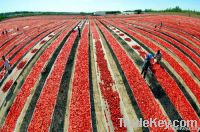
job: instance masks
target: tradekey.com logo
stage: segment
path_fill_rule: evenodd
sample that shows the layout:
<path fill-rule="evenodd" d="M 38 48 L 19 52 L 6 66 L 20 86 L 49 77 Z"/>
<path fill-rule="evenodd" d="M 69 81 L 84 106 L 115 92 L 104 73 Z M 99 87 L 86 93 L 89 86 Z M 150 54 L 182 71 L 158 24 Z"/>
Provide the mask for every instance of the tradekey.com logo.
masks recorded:
<path fill-rule="evenodd" d="M 128 119 L 124 118 L 118 118 L 120 122 L 120 127 L 129 127 L 131 129 L 141 127 L 159 127 L 164 129 L 168 129 L 183 130 L 198 130 L 199 132 L 200 128 L 198 128 L 198 124 L 196 120 L 175 120 L 171 121 L 165 120 L 159 120 L 156 118 L 154 119 L 150 118 L 150 120 L 144 120 L 141 118 L 140 117 L 139 121 L 132 121 Z"/>

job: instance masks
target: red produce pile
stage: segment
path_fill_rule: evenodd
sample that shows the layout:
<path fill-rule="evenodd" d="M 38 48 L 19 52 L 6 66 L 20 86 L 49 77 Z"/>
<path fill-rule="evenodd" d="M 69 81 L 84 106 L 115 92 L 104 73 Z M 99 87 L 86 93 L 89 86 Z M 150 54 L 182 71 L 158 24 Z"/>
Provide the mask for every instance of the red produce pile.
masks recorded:
<path fill-rule="evenodd" d="M 49 35 L 48 37 L 52 38 L 54 35 Z"/>
<path fill-rule="evenodd" d="M 4 92 L 5 92 L 12 86 L 13 82 L 13 80 L 9 80 L 4 86 L 2 90 Z"/>
<path fill-rule="evenodd" d="M 25 59 L 24 61 L 20 62 L 20 63 L 17 67 L 18 70 L 22 69 L 27 62 Z"/>
<path fill-rule="evenodd" d="M 120 36 L 124 36 L 124 34 L 119 34 Z"/>
<path fill-rule="evenodd" d="M 69 121 L 68 131 L 71 132 L 78 131 L 82 132 L 87 130 L 88 132 L 92 131 L 91 112 L 90 101 L 90 97 L 89 88 L 90 90 L 89 83 L 89 55 L 88 51 L 89 45 L 88 37 L 89 28 L 87 24 L 86 27 L 84 27 L 82 35 L 78 49 L 77 60 L 76 58 L 74 76 L 72 86 L 72 92 L 70 105 L 69 112 L 70 110 Z"/>
<path fill-rule="evenodd" d="M 2 71 L 0 74 L 0 80 L 4 77 L 4 73 Z"/>
<path fill-rule="evenodd" d="M 43 42 L 42 40 L 40 44 L 44 44 L 46 41 L 47 40 L 43 40 Z"/>
<path fill-rule="evenodd" d="M 131 39 L 129 38 L 125 38 L 126 41 L 131 42 Z"/>
<path fill-rule="evenodd" d="M 37 50 L 38 52 L 38 49 L 34 49 L 30 52 L 32 53 L 36 53 Z"/>
<path fill-rule="evenodd" d="M 153 64 L 155 65 L 151 65 L 153 66 L 150 68 L 153 74 L 155 74 L 157 69 L 155 66 L 157 64 Z"/>
<path fill-rule="evenodd" d="M 137 45 L 134 45 L 131 47 L 137 50 L 141 49 L 141 47 Z"/>
<path fill-rule="evenodd" d="M 139 51 L 140 56 L 142 56 L 142 58 L 145 58 L 146 54 L 144 51 L 139 50 L 138 53 Z"/>

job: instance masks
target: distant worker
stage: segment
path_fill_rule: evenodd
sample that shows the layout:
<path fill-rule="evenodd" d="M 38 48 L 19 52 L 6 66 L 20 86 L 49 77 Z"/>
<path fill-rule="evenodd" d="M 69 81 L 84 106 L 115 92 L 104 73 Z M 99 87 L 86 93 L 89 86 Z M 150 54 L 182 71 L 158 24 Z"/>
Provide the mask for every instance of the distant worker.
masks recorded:
<path fill-rule="evenodd" d="M 153 57 L 153 55 L 149 53 L 146 57 L 144 63 L 142 67 L 142 71 L 141 74 L 143 74 L 144 72 L 143 78 L 145 78 L 148 71 L 148 69 L 151 65 L 151 60 Z"/>
<path fill-rule="evenodd" d="M 5 35 L 8 35 L 8 31 L 6 29 L 5 31 Z"/>
<path fill-rule="evenodd" d="M 160 30 L 163 26 L 162 20 L 160 24 Z"/>
<path fill-rule="evenodd" d="M 161 24 L 160 24 L 162 28 L 163 24 L 161 20 Z"/>
<path fill-rule="evenodd" d="M 16 27 L 18 33 L 19 29 L 17 26 L 17 29 Z"/>
<path fill-rule="evenodd" d="M 156 63 L 160 64 L 160 63 L 162 59 L 162 55 L 160 51 L 161 50 L 158 50 L 154 57 L 155 60 L 156 58 Z"/>
<path fill-rule="evenodd" d="M 154 31 L 158 30 L 157 29 L 157 23 L 154 27 Z"/>
<path fill-rule="evenodd" d="M 78 32 L 80 38 L 81 36 L 81 30 L 79 25 L 78 27 Z"/>
<path fill-rule="evenodd" d="M 9 74 L 13 71 L 11 70 L 11 66 L 10 62 L 4 57 L 6 56 L 2 56 L 2 60 L 4 61 L 4 67 L 5 73 L 4 71 L 5 75 L 7 71 Z"/>

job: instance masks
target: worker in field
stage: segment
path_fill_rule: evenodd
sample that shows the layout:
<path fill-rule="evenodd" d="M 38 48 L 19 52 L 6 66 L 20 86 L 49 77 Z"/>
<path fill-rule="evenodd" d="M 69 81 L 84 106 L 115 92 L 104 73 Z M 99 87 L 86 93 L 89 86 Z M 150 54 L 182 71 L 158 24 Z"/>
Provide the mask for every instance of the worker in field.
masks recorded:
<path fill-rule="evenodd" d="M 155 24 L 154 29 L 154 31 L 156 31 L 158 26 L 159 25 Z"/>
<path fill-rule="evenodd" d="M 78 32 L 80 38 L 81 36 L 81 30 L 79 25 L 78 27 Z"/>
<path fill-rule="evenodd" d="M 8 31 L 6 29 L 5 31 L 5 35 L 8 35 Z"/>
<path fill-rule="evenodd" d="M 143 78 L 145 78 L 148 71 L 148 68 L 151 67 L 151 60 L 153 57 L 153 55 L 149 53 L 149 55 L 148 53 L 145 59 L 144 63 L 142 67 L 142 71 L 141 74 L 145 74 L 143 76 Z"/>
<path fill-rule="evenodd" d="M 4 73 L 5 75 L 7 71 L 9 74 L 12 72 L 11 67 L 11 65 L 9 61 L 4 57 L 6 56 L 2 56 L 2 60 L 4 61 Z"/>
<path fill-rule="evenodd" d="M 160 63 L 162 59 L 162 55 L 160 51 L 161 50 L 158 50 L 154 57 L 154 58 L 156 62 L 156 63 L 160 64 Z"/>
<path fill-rule="evenodd" d="M 163 26 L 162 20 L 160 24 L 160 30 Z"/>

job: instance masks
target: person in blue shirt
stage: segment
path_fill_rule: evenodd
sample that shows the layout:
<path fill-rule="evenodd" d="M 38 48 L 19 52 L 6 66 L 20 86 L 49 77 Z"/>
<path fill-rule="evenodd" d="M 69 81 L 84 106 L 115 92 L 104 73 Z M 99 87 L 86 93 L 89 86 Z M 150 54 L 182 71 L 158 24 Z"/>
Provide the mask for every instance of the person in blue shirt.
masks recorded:
<path fill-rule="evenodd" d="M 148 53 L 145 59 L 144 64 L 143 63 L 141 74 L 145 74 L 143 76 L 143 78 L 145 78 L 149 67 L 151 66 L 151 60 L 153 57 L 153 55 L 149 53 L 149 55 Z"/>
<path fill-rule="evenodd" d="M 4 57 L 6 56 L 2 56 L 2 60 L 4 61 L 4 68 L 5 72 L 4 73 L 8 72 L 10 74 L 12 72 L 10 62 Z"/>

